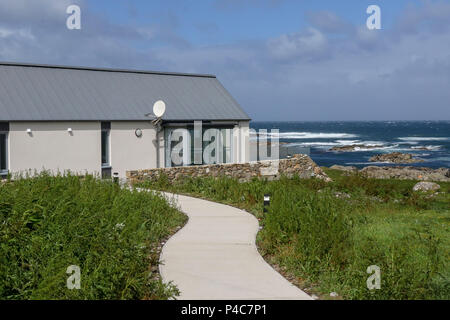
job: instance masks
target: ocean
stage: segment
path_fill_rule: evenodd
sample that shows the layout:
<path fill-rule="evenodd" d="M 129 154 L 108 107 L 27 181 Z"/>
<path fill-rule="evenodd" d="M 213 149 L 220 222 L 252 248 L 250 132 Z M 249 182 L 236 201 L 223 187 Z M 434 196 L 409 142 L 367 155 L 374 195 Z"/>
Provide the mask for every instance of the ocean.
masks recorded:
<path fill-rule="evenodd" d="M 410 153 L 419 158 L 424 160 L 425 162 L 406 165 L 433 168 L 450 167 L 450 121 L 374 121 L 356 122 L 352 121 L 338 122 L 255 122 L 251 121 L 250 127 L 256 130 L 267 129 L 270 134 L 270 129 L 279 129 L 279 141 L 286 147 L 302 150 L 308 150 L 311 158 L 319 165 L 328 167 L 335 164 L 340 165 L 355 166 L 359 168 L 371 165 L 383 166 L 392 164 L 369 162 L 370 157 L 376 154 L 396 152 Z M 354 151 L 344 152 L 331 151 L 332 146 L 361 145 L 369 148 L 361 147 Z"/>

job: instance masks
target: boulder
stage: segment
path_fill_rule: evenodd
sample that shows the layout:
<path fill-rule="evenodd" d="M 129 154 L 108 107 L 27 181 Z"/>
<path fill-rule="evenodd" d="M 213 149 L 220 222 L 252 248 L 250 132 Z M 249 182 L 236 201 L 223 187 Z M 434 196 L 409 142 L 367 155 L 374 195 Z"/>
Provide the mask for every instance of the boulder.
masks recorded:
<path fill-rule="evenodd" d="M 418 191 L 425 191 L 423 192 L 432 191 L 436 191 L 440 189 L 440 185 L 432 182 L 419 182 L 413 187 L 413 191 L 417 192 Z"/>
<path fill-rule="evenodd" d="M 331 169 L 338 170 L 348 172 L 354 172 L 358 171 L 357 167 L 353 166 L 346 166 L 338 165 L 334 165 L 329 168 Z"/>
<path fill-rule="evenodd" d="M 398 152 L 394 152 L 394 153 L 383 154 L 379 154 L 374 156 L 369 159 L 370 162 L 379 162 L 398 163 L 413 163 L 424 162 L 424 160 L 415 158 L 414 159 L 412 154 Z"/>

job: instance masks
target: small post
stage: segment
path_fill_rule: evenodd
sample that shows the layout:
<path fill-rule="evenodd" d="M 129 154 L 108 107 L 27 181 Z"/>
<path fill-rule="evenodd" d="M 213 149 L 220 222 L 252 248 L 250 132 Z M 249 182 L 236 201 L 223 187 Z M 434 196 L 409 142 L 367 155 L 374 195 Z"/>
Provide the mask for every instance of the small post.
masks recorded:
<path fill-rule="evenodd" d="M 118 172 L 114 172 L 113 175 L 113 182 L 117 184 L 119 183 L 119 174 Z"/>
<path fill-rule="evenodd" d="M 264 194 L 264 203 L 263 212 L 266 213 L 269 211 L 267 209 L 270 204 L 270 194 Z"/>

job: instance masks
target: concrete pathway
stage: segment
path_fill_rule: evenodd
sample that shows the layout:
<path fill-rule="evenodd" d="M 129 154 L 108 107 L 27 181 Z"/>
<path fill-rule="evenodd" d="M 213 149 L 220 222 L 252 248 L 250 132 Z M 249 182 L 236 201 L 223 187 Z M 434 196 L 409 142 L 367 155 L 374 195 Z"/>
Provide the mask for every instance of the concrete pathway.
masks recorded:
<path fill-rule="evenodd" d="M 182 293 L 178 299 L 191 299 L 195 300 L 208 299 L 222 300 L 227 299 L 313 299 L 308 295 L 293 285 L 273 269 L 258 253 L 255 243 L 255 238 L 259 227 L 258 220 L 252 215 L 244 211 L 225 205 L 186 196 L 165 194 L 168 199 L 173 199 L 184 213 L 188 214 L 189 220 L 185 227 L 168 240 L 162 249 L 160 271 L 164 282 L 173 281 Z"/>

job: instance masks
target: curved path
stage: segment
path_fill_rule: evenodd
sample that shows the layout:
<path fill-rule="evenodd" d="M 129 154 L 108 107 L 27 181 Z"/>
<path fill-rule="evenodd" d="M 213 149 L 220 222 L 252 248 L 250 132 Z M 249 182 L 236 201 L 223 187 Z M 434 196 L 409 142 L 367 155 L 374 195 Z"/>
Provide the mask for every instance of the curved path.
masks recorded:
<path fill-rule="evenodd" d="M 313 299 L 308 295 L 293 285 L 278 273 L 261 257 L 256 248 L 255 241 L 259 226 L 258 221 L 254 216 L 242 210 L 229 206 L 195 198 L 179 195 L 166 194 L 167 199 L 174 199 L 181 210 L 189 216 L 189 221 L 181 230 L 168 240 L 162 249 L 160 271 L 164 282 L 172 281 L 178 287 L 181 292 L 179 299 L 284 299 Z"/>

